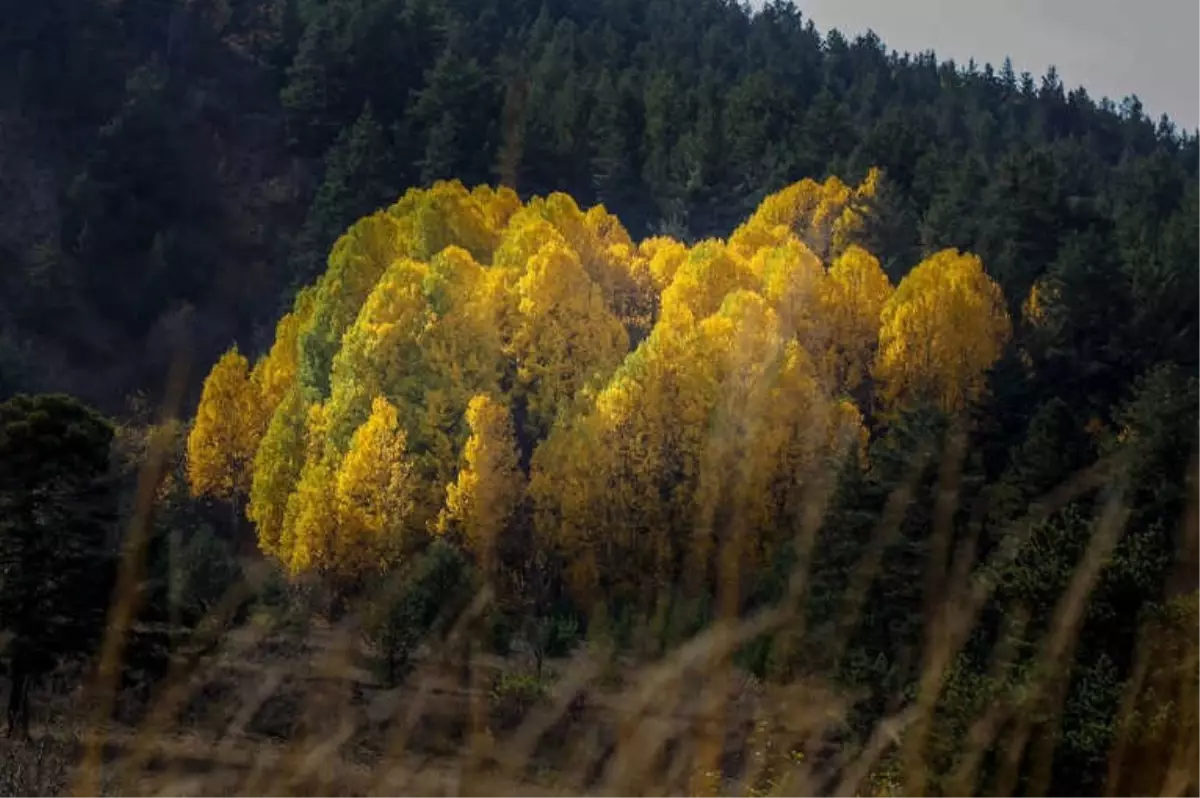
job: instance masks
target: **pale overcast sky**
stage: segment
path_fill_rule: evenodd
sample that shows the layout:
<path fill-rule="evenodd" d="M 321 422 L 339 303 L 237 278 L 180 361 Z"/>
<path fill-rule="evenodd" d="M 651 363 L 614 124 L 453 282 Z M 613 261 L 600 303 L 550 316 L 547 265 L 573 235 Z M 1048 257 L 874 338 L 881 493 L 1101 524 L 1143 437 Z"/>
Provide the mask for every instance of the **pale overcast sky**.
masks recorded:
<path fill-rule="evenodd" d="M 972 56 L 981 65 L 989 61 L 997 69 L 1008 54 L 1017 73 L 1027 70 L 1039 78 L 1053 63 L 1068 90 L 1082 84 L 1095 101 L 1106 95 L 1118 103 L 1125 95 L 1136 94 L 1153 120 L 1165 112 L 1184 129 L 1195 130 L 1200 124 L 1200 0 L 953 0 L 792 0 L 823 34 L 835 27 L 849 37 L 872 28 L 891 50 L 915 52 L 933 48 L 941 59 L 951 58 L 963 64 Z"/>

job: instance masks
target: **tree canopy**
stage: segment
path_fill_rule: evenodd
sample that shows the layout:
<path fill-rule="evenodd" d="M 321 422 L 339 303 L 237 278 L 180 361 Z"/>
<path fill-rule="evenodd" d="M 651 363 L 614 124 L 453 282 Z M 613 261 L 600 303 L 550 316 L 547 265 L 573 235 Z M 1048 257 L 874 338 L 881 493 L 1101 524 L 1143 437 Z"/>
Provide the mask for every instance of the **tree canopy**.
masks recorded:
<path fill-rule="evenodd" d="M 540 542 L 569 563 L 577 590 L 622 591 L 636 561 L 665 586 L 687 571 L 707 573 L 733 519 L 746 563 L 761 562 L 779 553 L 806 481 L 858 451 L 867 434 L 855 396 L 897 413 L 927 405 L 962 412 L 985 393 L 987 375 L 1008 342 L 1009 323 L 999 292 L 976 257 L 948 250 L 928 258 L 894 288 L 876 258 L 856 243 L 878 176 L 873 171 L 861 186 L 807 180 L 769 196 L 728 241 L 709 239 L 692 246 L 661 236 L 636 247 L 622 225 L 600 205 L 585 211 L 562 193 L 520 204 L 511 192 L 447 182 L 409 191 L 391 208 L 358 221 L 335 244 L 327 273 L 302 293 L 268 354 L 253 368 L 233 349 L 218 362 L 207 380 L 189 442 L 189 479 L 197 493 L 250 493 L 249 515 L 258 525 L 260 547 L 297 571 L 375 573 L 425 537 L 449 534 L 489 558 L 528 497 Z M 860 390 L 869 374 L 879 394 Z"/>

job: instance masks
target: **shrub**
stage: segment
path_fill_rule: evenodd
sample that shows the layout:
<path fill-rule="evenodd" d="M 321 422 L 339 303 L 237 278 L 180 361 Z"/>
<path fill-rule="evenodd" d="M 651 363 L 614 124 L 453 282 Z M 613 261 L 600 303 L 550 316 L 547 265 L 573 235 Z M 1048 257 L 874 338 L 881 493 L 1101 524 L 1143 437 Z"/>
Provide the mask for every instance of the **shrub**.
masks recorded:
<path fill-rule="evenodd" d="M 389 576 L 368 604 L 364 613 L 364 635 L 367 641 L 381 656 L 385 680 L 389 686 L 395 686 L 409 670 L 411 657 L 427 635 L 443 633 L 470 599 L 472 583 L 469 565 L 461 552 L 449 543 L 438 540 L 406 570 Z"/>
<path fill-rule="evenodd" d="M 518 725 L 529 710 L 547 697 L 547 683 L 536 674 L 522 671 L 505 671 L 498 675 L 492 685 L 489 696 L 492 720 L 502 729 L 510 729 Z"/>

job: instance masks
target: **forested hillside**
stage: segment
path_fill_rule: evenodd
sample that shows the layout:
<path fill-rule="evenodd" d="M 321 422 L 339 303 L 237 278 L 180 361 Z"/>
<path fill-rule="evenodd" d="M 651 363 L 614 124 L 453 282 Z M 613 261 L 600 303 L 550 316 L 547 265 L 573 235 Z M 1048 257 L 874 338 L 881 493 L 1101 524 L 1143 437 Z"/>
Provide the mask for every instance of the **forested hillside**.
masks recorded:
<path fill-rule="evenodd" d="M 0 184 L 9 200 L 0 233 L 4 385 L 68 388 L 116 410 L 131 390 L 159 391 L 177 337 L 196 347 L 193 382 L 230 337 L 260 349 L 292 291 L 319 275 L 334 239 L 355 219 L 396 199 L 407 187 L 444 179 L 509 185 L 525 197 L 563 190 L 585 206 L 600 201 L 638 237 L 664 230 L 685 241 L 727 234 L 768 194 L 803 177 L 860 180 L 873 165 L 886 173 L 871 243 L 894 281 L 928 252 L 951 246 L 978 253 L 1015 303 L 1041 274 L 1097 267 L 1123 275 L 1104 280 L 1102 305 L 1135 309 L 1134 337 L 1173 359 L 1192 356 L 1190 331 L 1155 326 L 1187 313 L 1195 270 L 1175 275 L 1170 265 L 1194 261 L 1197 150 L 1195 135 L 1146 118 L 1135 99 L 1117 105 L 1065 89 L 1052 70 L 1041 78 L 980 65 L 939 62 L 934 54 L 896 55 L 877 39 L 823 36 L 791 6 L 775 3 L 756 15 L 721 0 L 600 0 L 596 2 L 397 0 L 233 0 L 103 3 L 51 0 L 7 9 L 0 69 Z M 1151 362 L 1161 353 L 1130 353 L 1125 343 L 1103 358 Z M 1133 375 L 1123 373 L 1094 383 L 1115 387 Z"/>
<path fill-rule="evenodd" d="M 1197 792 L 1197 421 L 1200 400 L 1200 146 L 1195 132 L 1151 120 L 1133 98 L 1120 103 L 1065 88 L 1052 68 L 1044 76 L 895 52 L 875 37 L 821 32 L 787 2 L 752 12 L 727 0 L 46 0 L 31 7 L 9 2 L 0 34 L 0 573 L 84 572 L 81 550 L 105 567 L 91 573 L 139 599 L 108 620 L 129 634 L 138 677 L 98 670 L 115 685 L 163 673 L 239 583 L 252 549 L 277 569 L 282 602 L 358 619 L 390 685 L 401 684 L 429 636 L 543 662 L 586 642 L 589 651 L 668 660 L 695 636 L 730 627 L 747 631 L 720 658 L 786 696 L 827 690 L 841 703 L 819 731 L 772 727 L 773 765 L 746 782 L 753 790 L 1086 793 Z M 13 697 L 54 669 L 56 660 L 95 652 L 94 636 L 45 626 L 66 594 L 38 590 L 36 578 L 0 580 Z M 706 774 L 734 770 L 699 742 L 686 767 Z M 59 505 L 67 555 L 40 543 Z M 448 632 L 446 617 L 471 616 L 469 645 Z M 113 424 L 69 398 L 16 396 L 63 391 L 113 417 Z"/>

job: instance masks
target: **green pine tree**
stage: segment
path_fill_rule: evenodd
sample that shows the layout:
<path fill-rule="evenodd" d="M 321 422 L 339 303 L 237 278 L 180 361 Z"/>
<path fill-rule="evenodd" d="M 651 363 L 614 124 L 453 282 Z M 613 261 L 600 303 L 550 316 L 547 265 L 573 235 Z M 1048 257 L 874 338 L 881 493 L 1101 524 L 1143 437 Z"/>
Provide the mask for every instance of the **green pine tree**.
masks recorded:
<path fill-rule="evenodd" d="M 27 733 L 29 689 L 63 659 L 88 653 L 103 634 L 114 573 L 110 534 L 116 511 L 116 495 L 110 473 L 109 447 L 114 432 L 108 422 L 69 396 L 19 396 L 0 404 L 0 633 L 11 637 L 3 652 L 10 683 L 7 718 L 9 733 Z"/>
<path fill-rule="evenodd" d="M 309 283 L 323 268 L 326 257 L 336 239 L 352 222 L 396 200 L 401 192 L 398 169 L 388 135 L 375 117 L 371 105 L 367 102 L 355 123 L 340 134 L 326 156 L 324 178 L 314 198 L 293 255 L 293 281 L 296 288 Z"/>

